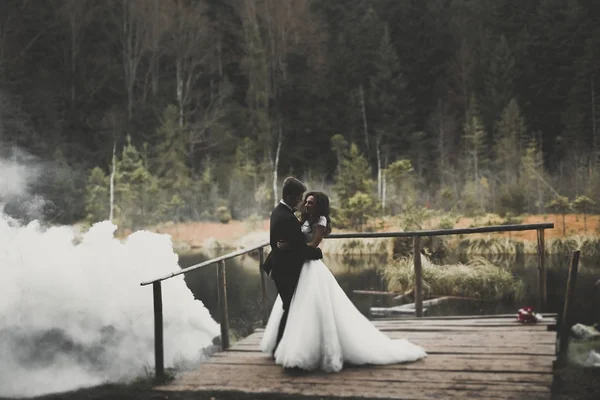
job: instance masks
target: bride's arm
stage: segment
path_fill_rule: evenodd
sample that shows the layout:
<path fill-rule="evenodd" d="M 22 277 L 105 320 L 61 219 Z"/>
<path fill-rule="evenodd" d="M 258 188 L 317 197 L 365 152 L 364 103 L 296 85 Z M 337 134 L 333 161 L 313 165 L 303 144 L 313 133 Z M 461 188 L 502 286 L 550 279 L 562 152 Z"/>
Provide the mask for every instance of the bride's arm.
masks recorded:
<path fill-rule="evenodd" d="M 315 225 L 314 228 L 313 233 L 313 237 L 311 242 L 307 243 L 308 246 L 317 248 L 324 237 L 326 231 L 326 227 L 321 225 Z"/>
<path fill-rule="evenodd" d="M 318 222 L 314 225 L 313 232 L 313 236 L 311 241 L 306 245 L 313 247 L 318 247 L 324 237 L 325 237 L 327 224 L 327 218 L 321 215 Z"/>

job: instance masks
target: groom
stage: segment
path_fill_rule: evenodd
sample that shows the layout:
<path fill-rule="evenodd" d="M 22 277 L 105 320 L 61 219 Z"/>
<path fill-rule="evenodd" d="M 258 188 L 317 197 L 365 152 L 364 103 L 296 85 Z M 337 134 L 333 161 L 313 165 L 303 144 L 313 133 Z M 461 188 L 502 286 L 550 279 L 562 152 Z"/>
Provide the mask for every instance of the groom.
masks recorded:
<path fill-rule="evenodd" d="M 306 190 L 306 186 L 300 181 L 293 177 L 289 177 L 284 180 L 282 191 L 282 198 L 277 206 L 273 210 L 270 217 L 270 240 L 271 252 L 264 265 L 265 271 L 270 274 L 282 299 L 284 312 L 279 327 L 276 346 L 282 338 L 288 315 L 290 304 L 298 282 L 302 266 L 305 260 L 313 259 L 321 259 L 323 255 L 320 249 L 307 246 L 301 231 L 301 226 L 294 212 L 303 199 L 303 194 Z M 283 250 L 277 247 L 277 241 L 284 241 L 290 245 Z"/>

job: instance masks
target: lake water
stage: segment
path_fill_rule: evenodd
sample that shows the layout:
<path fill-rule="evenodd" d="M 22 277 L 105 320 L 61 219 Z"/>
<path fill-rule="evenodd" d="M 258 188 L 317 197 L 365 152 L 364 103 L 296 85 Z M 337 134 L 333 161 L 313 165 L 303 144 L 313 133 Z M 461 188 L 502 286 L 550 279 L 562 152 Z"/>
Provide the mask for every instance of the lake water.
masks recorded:
<path fill-rule="evenodd" d="M 227 261 L 227 291 L 230 325 L 231 329 L 238 335 L 243 336 L 250 334 L 254 329 L 261 326 L 260 287 L 260 278 L 257 258 L 248 255 Z M 385 307 L 399 304 L 390 296 L 356 294 L 354 290 L 386 291 L 386 286 L 377 270 L 377 266 L 388 262 L 387 257 L 367 256 L 354 256 L 346 257 L 325 255 L 324 262 L 331 270 L 342 288 L 361 312 L 368 316 L 370 307 Z M 525 283 L 525 298 L 518 303 L 510 303 L 456 300 L 427 308 L 426 316 L 455 315 L 474 315 L 508 313 L 516 313 L 519 308 L 530 305 L 538 310 L 537 255 L 517 256 L 490 256 L 496 265 L 507 267 L 513 272 L 514 276 Z M 582 256 L 580 260 L 574 309 L 577 322 L 589 324 L 600 321 L 600 288 L 594 287 L 595 283 L 600 277 L 600 260 L 588 259 Z M 550 255 L 546 257 L 547 275 L 547 312 L 562 312 L 567 279 L 570 254 L 563 255 Z M 209 310 L 214 319 L 219 321 L 216 264 L 187 274 L 184 279 L 195 298 L 201 300 Z M 180 256 L 179 265 L 184 268 L 209 259 L 207 255 L 200 253 Z M 276 289 L 271 279 L 267 278 L 268 306 L 269 311 L 276 297 Z"/>

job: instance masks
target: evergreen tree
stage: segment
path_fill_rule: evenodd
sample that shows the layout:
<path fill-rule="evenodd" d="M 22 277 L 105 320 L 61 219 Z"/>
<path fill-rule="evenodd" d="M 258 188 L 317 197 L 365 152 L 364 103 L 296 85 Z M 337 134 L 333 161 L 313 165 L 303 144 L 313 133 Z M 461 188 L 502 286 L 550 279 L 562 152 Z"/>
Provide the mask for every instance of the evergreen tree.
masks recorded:
<path fill-rule="evenodd" d="M 173 191 L 180 194 L 185 189 L 190 187 L 191 179 L 190 170 L 187 165 L 187 136 L 186 127 L 181 127 L 178 122 L 178 108 L 170 104 L 163 113 L 161 120 L 161 125 L 157 130 L 159 141 L 157 148 L 157 162 L 156 171 L 159 178 L 161 188 L 168 191 Z"/>
<path fill-rule="evenodd" d="M 96 167 L 91 170 L 87 180 L 85 200 L 85 208 L 87 221 L 94 222 L 106 220 L 109 218 L 109 187 L 108 177 L 102 169 L 98 167 Z"/>
<path fill-rule="evenodd" d="M 378 208 L 376 200 L 374 196 L 374 181 L 370 178 L 371 170 L 366 159 L 360 152 L 357 145 L 353 143 L 344 157 L 341 165 L 336 176 L 335 183 L 333 189 L 337 198 L 338 207 L 334 209 L 334 219 L 337 225 L 358 228 L 363 227 L 369 217 L 374 217 Z"/>
<path fill-rule="evenodd" d="M 386 27 L 380 46 L 374 75 L 371 80 L 368 113 L 370 124 L 371 145 L 375 152 L 378 188 L 378 195 L 383 201 L 383 183 L 382 170 L 386 168 L 388 155 L 383 153 L 386 148 L 388 153 L 395 154 L 407 148 L 410 143 L 410 138 L 414 128 L 414 117 L 413 106 L 401 68 L 394 48 L 390 41 L 389 31 Z"/>
<path fill-rule="evenodd" d="M 500 175 L 504 184 L 519 181 L 521 169 L 521 159 L 524 155 L 524 150 L 529 142 L 529 138 L 526 130 L 525 123 L 522 117 L 516 100 L 512 99 L 503 110 L 501 119 L 497 124 L 497 129 L 496 141 L 494 147 L 495 151 L 496 169 Z"/>
<path fill-rule="evenodd" d="M 194 186 L 191 179 L 191 172 L 187 165 L 187 146 L 188 142 L 187 127 L 179 124 L 177 107 L 170 105 L 165 110 L 161 119 L 161 125 L 157 131 L 160 142 L 157 148 L 157 175 L 159 186 L 162 192 L 160 197 L 162 201 L 160 214 L 169 219 L 182 220 L 187 215 L 191 215 L 193 204 L 195 200 L 193 193 Z"/>
<path fill-rule="evenodd" d="M 514 97 L 515 63 L 514 56 L 504 35 L 501 35 L 491 57 L 485 78 L 485 94 L 483 98 L 482 115 L 485 125 L 489 131 L 495 133 L 496 123 L 501 117 L 501 113 Z"/>
<path fill-rule="evenodd" d="M 145 227 L 155 222 L 157 216 L 155 213 L 157 207 L 161 205 L 156 202 L 158 191 L 158 186 L 156 180 L 147 169 L 139 152 L 131 142 L 131 137 L 127 135 L 127 143 L 123 148 L 120 160 L 117 163 L 117 171 L 115 179 L 115 203 L 118 208 L 117 219 L 122 226 L 134 229 Z"/>

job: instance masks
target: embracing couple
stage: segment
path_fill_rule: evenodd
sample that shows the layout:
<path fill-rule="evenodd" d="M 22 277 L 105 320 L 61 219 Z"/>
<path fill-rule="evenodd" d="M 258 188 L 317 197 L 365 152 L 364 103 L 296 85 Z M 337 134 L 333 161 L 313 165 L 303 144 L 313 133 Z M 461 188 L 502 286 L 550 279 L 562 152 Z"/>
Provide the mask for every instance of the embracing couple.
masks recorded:
<path fill-rule="evenodd" d="M 329 200 L 326 194 L 319 192 L 310 192 L 305 195 L 306 187 L 300 180 L 290 177 L 284 181 L 282 199 L 272 212 L 270 222 L 270 239 L 271 251 L 263 267 L 274 281 L 279 293 L 270 315 L 261 344 L 261 351 L 272 355 L 276 363 L 286 368 L 298 368 L 306 370 L 321 369 L 328 372 L 339 372 L 344 365 L 387 364 L 415 361 L 427 355 L 422 348 L 404 339 L 393 340 L 378 330 L 351 302 L 330 271 L 322 261 L 322 253 L 318 246 L 322 240 L 331 231 L 329 213 Z M 302 210 L 300 222 L 294 213 L 300 206 Z"/>

